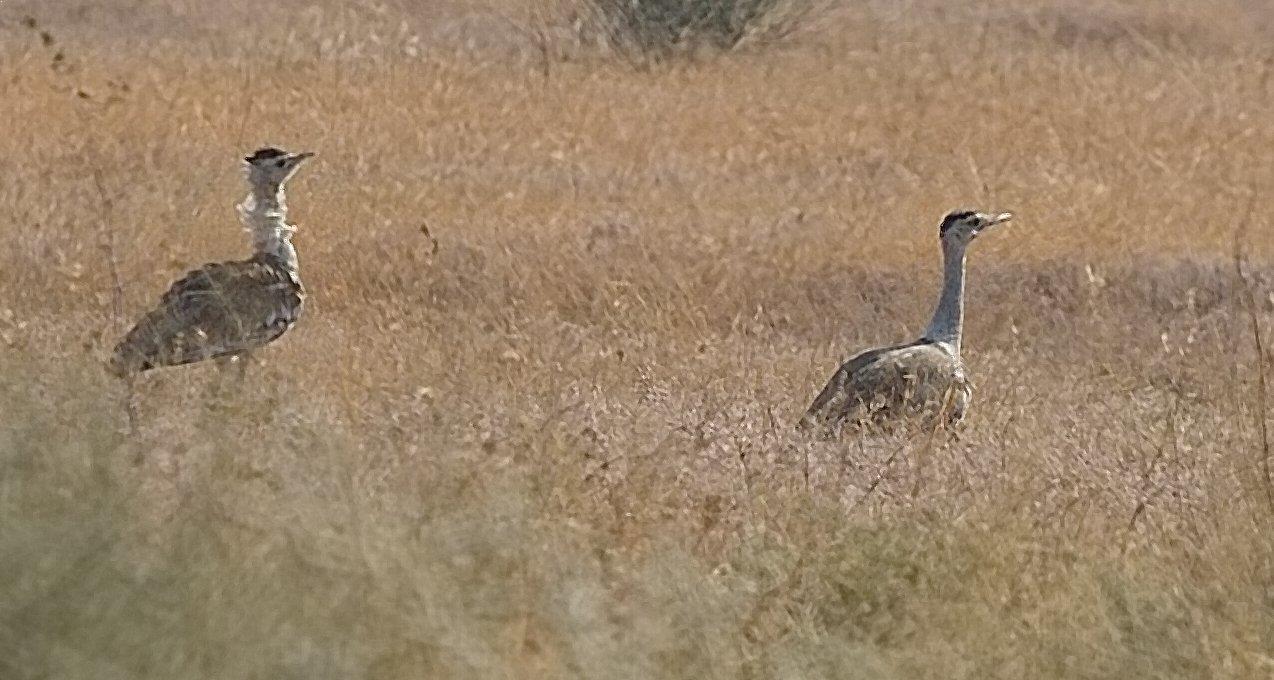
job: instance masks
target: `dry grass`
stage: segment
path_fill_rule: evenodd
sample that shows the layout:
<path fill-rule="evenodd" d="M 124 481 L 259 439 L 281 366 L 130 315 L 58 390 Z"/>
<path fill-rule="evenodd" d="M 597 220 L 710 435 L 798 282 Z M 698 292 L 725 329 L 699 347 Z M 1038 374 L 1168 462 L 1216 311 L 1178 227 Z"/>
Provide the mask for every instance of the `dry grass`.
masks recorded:
<path fill-rule="evenodd" d="M 1270 348 L 1274 243 L 1263 195 L 1274 182 L 1268 10 L 1253 2 L 908 3 L 856 2 L 790 43 L 638 70 L 587 50 L 543 3 L 360 4 L 140 2 L 116 6 L 12 0 L 0 6 L 0 158 L 0 409 L 0 676 L 7 678 L 1023 678 L 1254 678 L 1274 673 L 1274 507 L 1268 478 L 1255 334 Z M 139 430 L 125 433 L 122 387 L 107 380 L 100 363 L 125 324 L 115 306 L 134 316 L 183 268 L 245 251 L 230 207 L 241 191 L 236 157 L 264 141 L 320 152 L 293 185 L 292 203 L 312 304 L 302 324 L 263 356 L 243 395 L 226 397 L 213 366 L 158 372 L 139 383 Z M 959 437 L 810 443 L 794 440 L 789 427 L 841 358 L 864 345 L 905 338 L 923 322 L 936 286 L 936 220 L 957 205 L 1017 211 L 1013 228 L 980 240 L 973 257 L 967 355 L 977 386 L 970 422 Z M 1236 232 L 1251 262 L 1244 280 L 1231 263 Z M 31 12 L 48 40 L 19 21 Z"/>

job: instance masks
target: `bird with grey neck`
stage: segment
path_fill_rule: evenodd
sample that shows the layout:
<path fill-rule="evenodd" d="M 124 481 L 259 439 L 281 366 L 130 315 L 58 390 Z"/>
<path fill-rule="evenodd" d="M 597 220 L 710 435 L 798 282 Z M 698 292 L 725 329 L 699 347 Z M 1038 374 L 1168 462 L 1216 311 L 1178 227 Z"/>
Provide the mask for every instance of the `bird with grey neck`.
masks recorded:
<path fill-rule="evenodd" d="M 965 262 L 968 247 L 982 232 L 1012 219 L 1012 214 L 957 211 L 947 215 L 940 224 L 939 233 L 944 263 L 942 288 L 931 320 L 919 339 L 907 343 L 864 351 L 843 363 L 809 407 L 801 421 L 802 428 L 820 427 L 838 432 L 846 427 L 887 426 L 902 420 L 919 419 L 927 424 L 950 426 L 965 418 L 973 390 L 961 354 L 964 312 Z"/>
<path fill-rule="evenodd" d="M 109 365 L 114 374 L 124 377 L 159 367 L 188 364 L 209 359 L 227 360 L 237 358 L 242 369 L 251 352 L 279 338 L 297 322 L 305 300 L 296 249 L 291 240 L 296 227 L 288 222 L 284 185 L 313 153 L 292 153 L 266 146 L 243 159 L 250 191 L 238 207 L 239 218 L 250 237 L 253 253 L 248 259 L 207 264 L 189 272 L 170 287 L 154 308 L 147 312 L 116 346 Z"/>

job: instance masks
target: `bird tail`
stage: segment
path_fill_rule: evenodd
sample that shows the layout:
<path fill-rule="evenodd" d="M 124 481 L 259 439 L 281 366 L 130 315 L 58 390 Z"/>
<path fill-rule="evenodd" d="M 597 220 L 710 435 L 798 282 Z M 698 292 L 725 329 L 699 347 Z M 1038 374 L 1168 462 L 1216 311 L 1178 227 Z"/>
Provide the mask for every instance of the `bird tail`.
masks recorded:
<path fill-rule="evenodd" d="M 121 378 L 151 369 L 158 364 L 171 335 L 171 321 L 163 308 L 149 312 L 125 335 L 115 347 L 107 367 L 113 375 Z"/>
<path fill-rule="evenodd" d="M 111 374 L 119 378 L 124 378 L 141 372 L 149 368 L 146 354 L 134 333 L 130 332 L 127 336 L 117 344 L 108 362 L 107 367 Z"/>

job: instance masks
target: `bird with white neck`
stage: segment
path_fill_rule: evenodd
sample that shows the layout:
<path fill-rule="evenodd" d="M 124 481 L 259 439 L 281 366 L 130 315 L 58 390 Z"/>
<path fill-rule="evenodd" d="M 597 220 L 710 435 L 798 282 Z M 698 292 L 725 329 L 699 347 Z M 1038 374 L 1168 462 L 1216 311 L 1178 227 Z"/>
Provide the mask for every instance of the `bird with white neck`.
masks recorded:
<path fill-rule="evenodd" d="M 207 264 L 189 272 L 170 287 L 157 306 L 143 316 L 116 346 L 110 362 L 111 371 L 122 378 L 160 367 L 188 364 L 208 359 L 237 360 L 242 371 L 251 352 L 279 338 L 297 322 L 304 304 L 305 293 L 300 280 L 297 253 L 291 239 L 297 227 L 288 222 L 284 185 L 313 153 L 291 153 L 272 147 L 263 147 L 243 159 L 250 190 L 238 207 L 240 219 L 250 237 L 253 253 L 248 259 Z"/>
<path fill-rule="evenodd" d="M 916 417 L 935 424 L 953 425 L 965 417 L 973 394 L 961 354 L 964 313 L 965 268 L 967 248 L 980 234 L 993 227 L 1012 220 L 1013 214 L 957 211 L 947 215 L 940 224 L 939 235 L 943 258 L 943 283 L 931 320 L 919 338 L 909 343 L 868 350 L 854 356 L 841 365 L 807 410 L 801 421 L 802 428 L 821 426 L 838 431 L 846 426 L 881 425 Z"/>

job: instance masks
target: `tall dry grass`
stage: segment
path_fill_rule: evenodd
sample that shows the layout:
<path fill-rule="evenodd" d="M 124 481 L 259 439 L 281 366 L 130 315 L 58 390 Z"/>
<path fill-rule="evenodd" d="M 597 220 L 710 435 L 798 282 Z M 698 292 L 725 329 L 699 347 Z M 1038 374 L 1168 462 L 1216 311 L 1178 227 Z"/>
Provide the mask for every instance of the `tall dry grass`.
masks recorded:
<path fill-rule="evenodd" d="M 687 58 L 644 70 L 588 48 L 555 5 L 532 3 L 345 4 L 144 2 L 110 7 L 62 1 L 1 6 L 0 225 L 0 572 L 0 677 L 1064 678 L 1263 677 L 1274 667 L 1271 506 L 1259 367 L 1269 365 L 1273 241 L 1262 197 L 1272 181 L 1268 11 L 1253 3 L 861 3 L 831 11 L 797 41 Z M 207 365 L 154 373 L 138 383 L 138 429 L 125 428 L 125 392 L 100 369 L 113 339 L 184 268 L 245 251 L 230 208 L 242 190 L 236 158 L 267 141 L 321 153 L 293 184 L 292 204 L 311 305 L 302 324 L 268 351 L 241 391 Z M 971 262 L 967 359 L 977 386 L 970 421 L 957 437 L 801 442 L 789 427 L 837 362 L 859 347 L 908 337 L 923 322 L 936 287 L 936 221 L 957 205 L 1017 211 L 1014 228 L 979 240 Z M 1235 272 L 1236 235 L 1248 267 Z"/>

